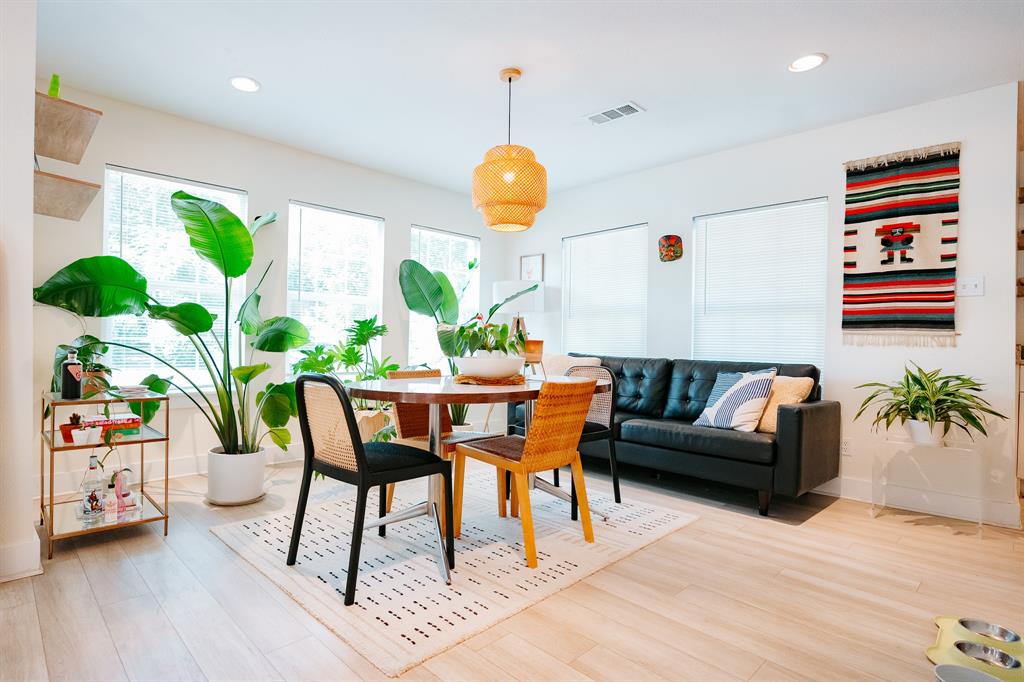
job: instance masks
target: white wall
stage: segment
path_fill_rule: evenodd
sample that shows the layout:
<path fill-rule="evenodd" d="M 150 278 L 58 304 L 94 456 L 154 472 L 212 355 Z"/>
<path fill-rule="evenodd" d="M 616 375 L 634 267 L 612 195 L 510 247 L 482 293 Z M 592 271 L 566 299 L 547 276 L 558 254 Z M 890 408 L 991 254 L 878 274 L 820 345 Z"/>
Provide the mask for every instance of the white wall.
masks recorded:
<path fill-rule="evenodd" d="M 469 197 L 255 138 L 66 87 L 61 96 L 104 111 L 104 115 L 80 166 L 41 158 L 42 168 L 102 184 L 106 163 L 247 190 L 250 217 L 277 210 L 279 222 L 260 231 L 256 238 L 256 256 L 250 272 L 260 273 L 273 258 L 274 265 L 262 288 L 261 310 L 266 317 L 286 313 L 286 280 L 288 201 L 293 199 L 385 218 L 383 321 L 391 327 L 382 350 L 404 364 L 407 353 L 408 313 L 397 284 L 398 263 L 409 255 L 412 223 L 482 236 L 481 305 L 488 306 L 492 283 L 504 265 L 496 235 L 483 229 L 479 215 L 471 207 Z M 102 253 L 103 196 L 98 196 L 79 223 L 36 215 L 34 280 L 37 285 L 75 258 Z M 172 413 L 172 476 L 205 470 L 205 451 L 216 442 L 209 427 L 188 402 L 180 399 Z M 36 326 L 32 385 L 37 392 L 48 385 L 53 348 L 83 332 L 72 316 L 50 308 L 36 307 L 34 314 Z M 73 490 L 88 457 L 77 452 L 60 478 L 58 489 Z M 284 376 L 283 355 L 263 354 L 266 361 L 274 363 L 275 381 Z M 246 106 L 248 95 L 238 94 L 238 106 Z M 99 321 L 90 321 L 89 330 L 98 334 Z M 287 456 L 299 457 L 299 449 L 292 447 Z M 297 111 L 309 103 L 297 103 Z M 45 91 L 44 81 L 36 85 Z"/>
<path fill-rule="evenodd" d="M 32 408 L 34 395 L 31 368 L 24 360 L 32 355 L 31 297 L 32 228 L 34 97 L 33 91 L 36 31 L 36 3 L 30 2 L 0 2 L 0 356 L 3 360 L 3 378 L 0 382 L 0 581 L 40 572 L 38 536 L 34 527 L 38 512 L 32 508 Z"/>
<path fill-rule="evenodd" d="M 545 253 L 548 313 L 527 315 L 527 327 L 555 353 L 560 345 L 561 237 L 647 221 L 650 243 L 648 319 L 648 356 L 686 358 L 691 353 L 692 219 L 698 215 L 823 196 L 829 197 L 830 222 L 828 256 L 826 355 L 822 378 L 825 398 L 842 401 L 844 437 L 850 440 L 852 456 L 843 458 L 841 479 L 825 487 L 826 491 L 862 498 L 869 497 L 873 452 L 883 447 L 884 434 L 871 434 L 867 421 L 851 421 L 863 393 L 853 387 L 866 381 L 896 379 L 906 361 L 974 376 L 988 385 L 987 398 L 1013 421 L 994 424 L 984 448 L 986 519 L 1008 525 L 1019 525 L 1014 478 L 1016 406 L 1014 367 L 1015 265 L 1015 144 L 1017 87 L 1014 83 L 668 165 L 555 194 L 531 231 L 508 238 L 508 269 L 517 273 L 520 254 Z M 961 335 L 956 349 L 918 349 L 844 346 L 841 333 L 842 232 L 845 161 L 957 140 L 962 142 L 961 169 L 959 274 L 985 276 L 985 297 L 958 299 L 957 322 Z M 963 488 L 957 482 L 975 470 L 968 459 L 957 466 L 931 467 L 927 451 L 912 453 L 920 465 L 917 476 L 897 483 L 930 490 L 926 493 L 893 489 L 904 506 L 940 514 L 971 516 L 977 506 L 949 492 Z M 664 264 L 657 259 L 656 242 L 661 234 L 682 234 L 685 252 L 683 260 Z M 699 131 L 679 130 L 679 135 L 699 135 Z"/>

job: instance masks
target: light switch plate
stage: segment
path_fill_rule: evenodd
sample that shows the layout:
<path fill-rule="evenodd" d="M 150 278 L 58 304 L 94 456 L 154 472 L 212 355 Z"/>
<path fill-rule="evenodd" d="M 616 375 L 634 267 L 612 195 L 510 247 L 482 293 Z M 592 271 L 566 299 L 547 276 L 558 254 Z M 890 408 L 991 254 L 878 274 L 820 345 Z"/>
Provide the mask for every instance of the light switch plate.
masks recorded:
<path fill-rule="evenodd" d="M 957 278 L 956 287 L 957 297 L 984 296 L 985 287 L 984 276 L 963 276 Z"/>

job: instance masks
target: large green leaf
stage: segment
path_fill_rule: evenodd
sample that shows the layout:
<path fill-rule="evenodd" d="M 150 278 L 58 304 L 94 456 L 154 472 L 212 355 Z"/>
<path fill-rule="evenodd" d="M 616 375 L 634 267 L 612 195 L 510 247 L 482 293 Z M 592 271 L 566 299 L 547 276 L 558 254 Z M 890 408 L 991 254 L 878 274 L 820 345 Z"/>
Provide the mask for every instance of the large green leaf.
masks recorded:
<path fill-rule="evenodd" d="M 441 304 L 439 310 L 442 322 L 446 324 L 457 324 L 459 313 L 459 299 L 449 279 L 446 274 L 440 271 L 434 271 L 433 275 L 441 288 L 442 294 Z"/>
<path fill-rule="evenodd" d="M 258 350 L 269 352 L 283 352 L 303 346 L 309 342 L 309 331 L 303 324 L 294 318 L 281 316 L 268 319 L 259 326 L 256 336 L 251 343 L 252 347 Z"/>
<path fill-rule="evenodd" d="M 399 270 L 399 282 L 406 305 L 412 312 L 437 319 L 444 298 L 444 294 L 440 284 L 431 272 L 415 260 L 407 259 L 401 262 Z"/>
<path fill-rule="evenodd" d="M 259 364 L 240 366 L 231 370 L 231 375 L 244 385 L 248 384 L 257 376 L 270 369 L 271 365 L 267 363 L 259 363 Z"/>
<path fill-rule="evenodd" d="M 297 402 L 294 382 L 288 382 L 283 384 L 268 384 L 265 390 L 258 393 L 256 399 L 257 404 L 262 403 L 262 409 L 259 416 L 265 425 L 271 428 L 280 428 L 286 426 L 291 418 L 297 416 Z"/>
<path fill-rule="evenodd" d="M 254 251 L 252 236 L 246 227 L 237 216 L 220 203 L 199 198 L 179 190 L 171 196 L 172 208 L 184 225 L 192 247 L 201 258 L 211 263 L 226 277 L 240 277 L 246 273 L 252 262 Z"/>
<path fill-rule="evenodd" d="M 191 336 L 209 331 L 213 328 L 214 317 L 206 308 L 199 304 L 190 302 L 185 302 L 170 307 L 154 304 L 147 305 L 149 315 L 152 319 L 165 321 L 178 332 L 186 336 Z"/>
<path fill-rule="evenodd" d="M 260 293 L 252 293 L 245 301 L 239 311 L 237 321 L 239 322 L 241 331 L 248 336 L 256 333 L 263 322 L 259 310 L 259 306 L 261 299 Z"/>
<path fill-rule="evenodd" d="M 373 339 L 385 336 L 388 332 L 387 325 L 381 324 L 377 324 L 377 317 L 376 315 L 366 319 L 355 320 L 351 326 L 346 329 L 349 345 L 364 346 L 370 344 Z"/>
<path fill-rule="evenodd" d="M 262 227 L 274 223 L 277 219 L 277 211 L 270 211 L 272 212 L 256 217 L 253 221 L 249 229 L 251 235 L 255 235 Z"/>
<path fill-rule="evenodd" d="M 290 431 L 286 428 L 274 428 L 268 430 L 268 433 L 275 444 L 283 450 L 287 451 L 287 447 L 291 442 L 291 436 Z"/>
<path fill-rule="evenodd" d="M 458 357 L 462 355 L 461 348 L 461 327 L 453 325 L 438 325 L 436 332 L 440 348 L 445 357 Z"/>
<path fill-rule="evenodd" d="M 137 415 L 141 416 L 144 424 L 149 424 L 151 420 L 155 417 L 161 405 L 161 401 L 149 401 L 145 402 L 134 402 L 128 403 L 130 411 Z M 150 374 L 139 383 L 148 387 L 151 392 L 166 395 L 171 386 L 169 380 L 160 377 L 155 374 Z"/>
<path fill-rule="evenodd" d="M 33 291 L 33 298 L 36 302 L 61 308 L 86 317 L 104 317 L 128 314 L 142 315 L 149 300 L 146 279 L 124 260 L 114 256 L 96 256 L 77 260 L 61 269 Z"/>

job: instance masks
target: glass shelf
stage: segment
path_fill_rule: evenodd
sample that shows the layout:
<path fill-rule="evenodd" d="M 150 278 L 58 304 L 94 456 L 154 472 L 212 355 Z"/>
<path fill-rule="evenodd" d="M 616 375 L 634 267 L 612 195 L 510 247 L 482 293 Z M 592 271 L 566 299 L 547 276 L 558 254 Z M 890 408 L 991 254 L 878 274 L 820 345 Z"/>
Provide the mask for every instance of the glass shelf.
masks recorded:
<path fill-rule="evenodd" d="M 150 392 L 142 394 L 134 394 L 130 396 L 120 396 L 107 393 L 99 393 L 88 398 L 84 398 L 69 400 L 61 398 L 60 393 L 54 392 L 44 392 L 42 396 L 45 405 L 64 406 L 98 404 L 125 402 L 169 401 L 169 396 Z"/>
<path fill-rule="evenodd" d="M 159 443 L 168 441 L 168 437 L 161 432 L 148 426 L 142 426 L 139 434 L 123 435 L 109 445 L 125 446 L 149 443 Z M 98 443 L 84 444 L 65 443 L 60 431 L 53 432 L 47 430 L 42 433 L 44 444 L 54 452 L 100 448 L 108 445 L 102 441 Z"/>
<path fill-rule="evenodd" d="M 138 508 L 133 512 L 127 512 L 116 519 L 107 521 L 102 513 L 93 519 L 80 518 L 79 510 L 82 503 L 80 499 L 73 499 L 55 503 L 53 507 L 53 533 L 50 539 L 56 540 L 119 528 L 163 520 L 167 518 L 162 508 L 147 493 L 141 493 L 134 488 Z M 50 518 L 51 508 L 47 505 L 42 509 L 46 522 Z"/>

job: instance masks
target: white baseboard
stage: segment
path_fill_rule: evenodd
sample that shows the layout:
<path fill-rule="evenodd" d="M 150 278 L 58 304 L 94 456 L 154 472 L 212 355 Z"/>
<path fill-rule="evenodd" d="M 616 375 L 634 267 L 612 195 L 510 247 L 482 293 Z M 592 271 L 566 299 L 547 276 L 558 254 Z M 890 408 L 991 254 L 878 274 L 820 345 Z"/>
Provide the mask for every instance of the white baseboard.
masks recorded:
<path fill-rule="evenodd" d="M 39 537 L 34 531 L 24 540 L 18 543 L 0 546 L 0 583 L 43 573 L 40 561 L 40 548 Z"/>
<path fill-rule="evenodd" d="M 886 506 L 910 511 L 970 521 L 978 521 L 979 499 L 948 493 L 910 488 L 889 484 L 886 491 Z M 834 479 L 815 489 L 817 493 L 872 503 L 872 482 L 868 479 L 845 478 Z M 982 521 L 987 524 L 1016 529 L 1021 528 L 1020 510 L 1016 503 L 988 499 L 983 502 Z"/>

